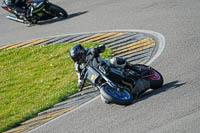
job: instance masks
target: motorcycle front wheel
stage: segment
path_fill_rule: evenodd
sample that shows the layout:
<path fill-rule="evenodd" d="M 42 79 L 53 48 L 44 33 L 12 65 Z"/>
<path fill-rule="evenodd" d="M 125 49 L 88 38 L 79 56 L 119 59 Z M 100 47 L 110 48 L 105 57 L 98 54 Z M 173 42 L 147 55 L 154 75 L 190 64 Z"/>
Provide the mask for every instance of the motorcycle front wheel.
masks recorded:
<path fill-rule="evenodd" d="M 62 8 L 58 6 L 51 3 L 49 3 L 48 10 L 51 14 L 52 15 L 59 18 L 67 18 L 68 17 L 68 13 Z"/>
<path fill-rule="evenodd" d="M 131 93 L 125 89 L 119 90 L 116 88 L 111 87 L 111 86 L 107 84 L 105 85 L 100 89 L 101 97 L 103 97 L 106 102 L 104 103 L 115 103 L 121 105 L 128 105 L 132 103 L 133 99 L 133 97 Z"/>

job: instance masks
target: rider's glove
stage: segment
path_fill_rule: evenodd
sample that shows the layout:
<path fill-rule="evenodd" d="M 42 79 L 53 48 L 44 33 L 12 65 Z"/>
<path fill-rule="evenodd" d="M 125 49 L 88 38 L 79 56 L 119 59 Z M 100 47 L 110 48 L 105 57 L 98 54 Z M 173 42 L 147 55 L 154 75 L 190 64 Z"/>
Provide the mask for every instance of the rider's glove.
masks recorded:
<path fill-rule="evenodd" d="M 81 91 L 84 86 L 84 81 L 80 80 L 78 82 L 78 87 Z"/>
<path fill-rule="evenodd" d="M 98 53 L 103 53 L 105 50 L 105 45 L 101 45 L 97 47 Z"/>

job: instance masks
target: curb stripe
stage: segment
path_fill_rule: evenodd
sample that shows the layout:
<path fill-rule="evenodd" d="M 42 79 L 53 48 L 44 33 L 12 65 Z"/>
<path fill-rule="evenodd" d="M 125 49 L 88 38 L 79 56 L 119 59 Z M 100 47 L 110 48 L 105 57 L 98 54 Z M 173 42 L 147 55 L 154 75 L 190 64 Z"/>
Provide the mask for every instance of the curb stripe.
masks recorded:
<path fill-rule="evenodd" d="M 100 42 L 102 40 L 109 39 L 109 37 L 113 38 L 111 37 L 118 34 L 120 35 L 121 34 L 125 34 L 123 33 L 116 33 L 113 32 L 109 33 L 104 33 L 104 35 L 98 37 L 90 40 L 85 42 L 90 42 L 88 41 L 93 42 Z"/>
<path fill-rule="evenodd" d="M 136 56 L 132 56 L 131 58 L 127 58 L 126 57 L 127 61 L 131 61 L 139 59 L 143 57 L 144 58 L 145 57 L 147 61 L 150 56 L 150 52 L 146 53 L 148 52 L 141 54 L 140 54 Z"/>
<path fill-rule="evenodd" d="M 75 35 L 67 36 L 62 40 L 60 40 L 60 43 L 67 42 L 74 42 L 72 41 L 78 38 L 81 38 L 77 40 L 79 40 L 90 36 L 94 34 L 81 35 L 83 34 L 80 35 Z"/>
<path fill-rule="evenodd" d="M 25 45 L 24 47 L 37 45 L 41 43 L 45 42 L 53 38 L 45 38 L 47 39 L 42 39 L 34 41 Z"/>
<path fill-rule="evenodd" d="M 86 42 L 90 41 L 91 42 L 95 42 L 99 40 L 104 39 L 113 35 L 114 34 L 115 35 L 117 33 L 112 32 L 110 33 L 102 33 L 102 35 L 92 39 L 91 39 Z"/>
<path fill-rule="evenodd" d="M 118 54 L 133 50 L 138 48 L 143 47 L 147 45 L 155 44 L 155 42 L 151 41 L 144 42 L 142 39 L 141 41 L 139 41 L 135 43 L 130 44 L 128 48 L 127 46 L 125 49 L 123 47 L 119 47 L 123 49 L 118 49 L 114 51 L 113 49 L 115 55 L 119 55 Z"/>
<path fill-rule="evenodd" d="M 138 35 L 136 34 L 128 37 L 122 38 L 121 39 L 116 41 L 112 43 L 110 43 L 107 45 L 113 49 L 120 46 L 118 46 L 118 45 L 122 46 L 120 45 L 125 45 L 129 42 L 132 43 L 130 42 L 135 42 L 145 38 L 145 36 L 143 35 Z"/>
<path fill-rule="evenodd" d="M 27 44 L 34 42 L 36 40 L 33 40 L 29 41 L 18 43 L 8 48 L 11 49 L 9 48 L 14 48 L 21 47 Z"/>
<path fill-rule="evenodd" d="M 43 43 L 40 44 L 50 44 L 63 39 L 64 38 L 66 37 L 57 37 L 59 38 L 54 38 L 50 39 Z"/>
<path fill-rule="evenodd" d="M 127 33 L 118 33 L 116 34 L 111 36 L 104 39 L 99 40 L 96 42 L 103 42 L 117 37 L 123 35 Z"/>
<path fill-rule="evenodd" d="M 123 35 L 117 36 L 117 37 L 110 40 L 105 41 L 101 42 L 105 45 L 108 45 L 109 44 L 117 41 L 134 35 L 137 33 L 124 33 Z"/>
<path fill-rule="evenodd" d="M 71 36 L 66 36 L 61 40 L 59 41 L 66 42 L 67 42 L 77 37 L 82 36 L 80 35 L 76 36 L 78 35 L 69 35 Z M 55 43 L 54 41 L 53 43 Z M 48 44 L 50 44 L 49 42 Z"/>
<path fill-rule="evenodd" d="M 138 58 L 131 58 L 127 61 L 133 62 L 134 61 L 145 60 L 147 60 L 145 59 L 149 57 L 146 55 L 142 55 L 140 56 L 136 57 Z"/>
<path fill-rule="evenodd" d="M 142 55 L 151 54 L 153 50 L 153 48 L 148 48 L 150 49 L 147 49 L 133 53 L 125 56 L 122 56 L 127 59 L 136 57 Z"/>
<path fill-rule="evenodd" d="M 130 61 L 131 64 L 146 64 L 146 59 L 142 58 L 141 59 L 137 59 L 137 60 Z"/>
<path fill-rule="evenodd" d="M 128 44 L 124 46 L 118 47 L 120 48 L 113 49 L 114 52 L 121 51 L 126 49 L 130 49 L 128 48 L 132 47 L 136 45 L 140 45 L 146 43 L 153 43 L 154 41 L 150 38 L 145 38 L 145 39 L 132 43 Z"/>
<path fill-rule="evenodd" d="M 152 45 L 147 45 L 143 47 L 131 50 L 132 51 L 128 51 L 125 53 L 120 54 L 116 55 L 116 57 L 120 57 L 133 53 L 144 50 L 149 48 L 153 48 L 151 47 L 155 46 L 155 43 L 150 44 Z"/>
<path fill-rule="evenodd" d="M 6 49 L 16 44 L 7 44 L 7 45 L 0 47 L 0 50 Z"/>
<path fill-rule="evenodd" d="M 107 46 L 114 52 L 114 56 L 119 57 L 123 57 L 127 58 L 131 61 L 136 59 L 140 59 L 139 57 L 143 55 L 135 54 L 133 57 L 133 53 L 136 53 L 140 52 L 150 48 L 155 49 L 156 45 L 156 40 L 147 34 L 145 34 L 142 32 L 136 31 L 122 30 L 120 31 L 111 31 L 91 33 L 86 33 L 74 34 L 64 35 L 46 38 L 44 39 L 33 40 L 20 43 L 5 45 L 7 46 L 0 47 L 0 49 L 11 48 L 24 47 L 38 45 L 54 44 L 59 43 L 76 43 L 95 42 L 99 42 Z M 144 55 L 148 55 L 150 57 L 148 58 L 144 58 L 143 62 L 147 62 L 150 58 L 152 55 L 153 50 L 147 50 L 147 53 L 143 52 Z M 132 58 L 132 60 L 131 60 L 128 58 Z"/>
<path fill-rule="evenodd" d="M 83 34 L 84 35 L 81 35 L 72 39 L 69 41 L 66 42 L 73 43 L 74 43 L 78 41 L 93 35 L 94 34 L 85 34 L 87 35 Z"/>
<path fill-rule="evenodd" d="M 89 41 L 93 39 L 101 36 L 105 34 L 106 33 L 97 33 L 91 36 L 78 41 L 78 43 L 81 43 Z"/>

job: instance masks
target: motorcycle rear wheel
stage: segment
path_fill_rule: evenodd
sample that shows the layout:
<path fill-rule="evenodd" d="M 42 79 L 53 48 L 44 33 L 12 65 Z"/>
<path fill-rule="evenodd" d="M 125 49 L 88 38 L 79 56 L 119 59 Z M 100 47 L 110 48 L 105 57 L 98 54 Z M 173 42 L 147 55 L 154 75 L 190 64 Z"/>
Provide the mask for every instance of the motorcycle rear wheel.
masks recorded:
<path fill-rule="evenodd" d="M 163 81 L 164 83 L 163 77 L 157 70 L 153 69 L 152 71 L 153 75 L 148 77 L 148 78 L 150 81 L 151 89 L 155 89 L 154 90 L 162 87 L 163 85 Z"/>
<path fill-rule="evenodd" d="M 113 88 L 109 85 L 107 84 L 103 86 L 100 90 L 101 95 L 104 99 L 102 100 L 106 103 L 115 103 L 121 105 L 128 105 L 132 103 L 133 99 L 133 97 L 131 93 L 125 89 L 122 90 L 122 91 L 115 89 L 117 88 Z"/>
<path fill-rule="evenodd" d="M 151 67 L 149 68 L 151 68 L 152 72 L 150 75 L 146 74 L 145 75 L 150 82 L 150 88 L 155 90 L 156 89 L 161 88 L 163 85 L 164 80 L 162 74 L 155 69 Z M 141 66 L 142 67 L 150 67 L 145 65 L 140 64 L 135 65 L 139 67 Z"/>

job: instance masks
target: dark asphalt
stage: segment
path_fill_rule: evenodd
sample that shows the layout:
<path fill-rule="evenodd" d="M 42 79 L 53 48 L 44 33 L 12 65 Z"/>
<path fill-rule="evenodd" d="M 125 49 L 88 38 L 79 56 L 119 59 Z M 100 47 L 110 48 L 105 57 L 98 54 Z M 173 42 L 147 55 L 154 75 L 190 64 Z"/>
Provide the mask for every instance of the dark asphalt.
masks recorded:
<path fill-rule="evenodd" d="M 99 1 L 89 0 L 67 0 L 69 1 L 54 0 L 53 2 L 63 7 L 71 14 L 71 18 L 63 21 L 31 27 L 8 20 L 4 17 L 7 13 L 0 9 L 0 45 L 49 36 L 72 33 L 107 30 L 124 29 L 142 29 L 155 31 L 164 35 L 166 40 L 165 48 L 163 52 L 151 65 L 160 71 L 163 75 L 165 79 L 165 84 L 162 89 L 149 93 L 130 106 L 107 105 L 101 102 L 100 98 L 96 99 L 89 104 L 87 104 L 76 110 L 61 117 L 32 131 L 38 133 L 50 132 L 69 133 L 84 133 L 93 132 L 97 133 L 108 132 L 118 133 L 122 132 L 129 133 L 145 133 L 143 132 L 164 133 L 181 133 L 185 132 L 196 133 L 200 132 L 200 84 L 199 80 L 200 70 L 200 56 L 199 52 L 200 46 L 200 11 L 200 0 L 153 0 L 149 1 L 143 0 L 103 0 Z"/>

